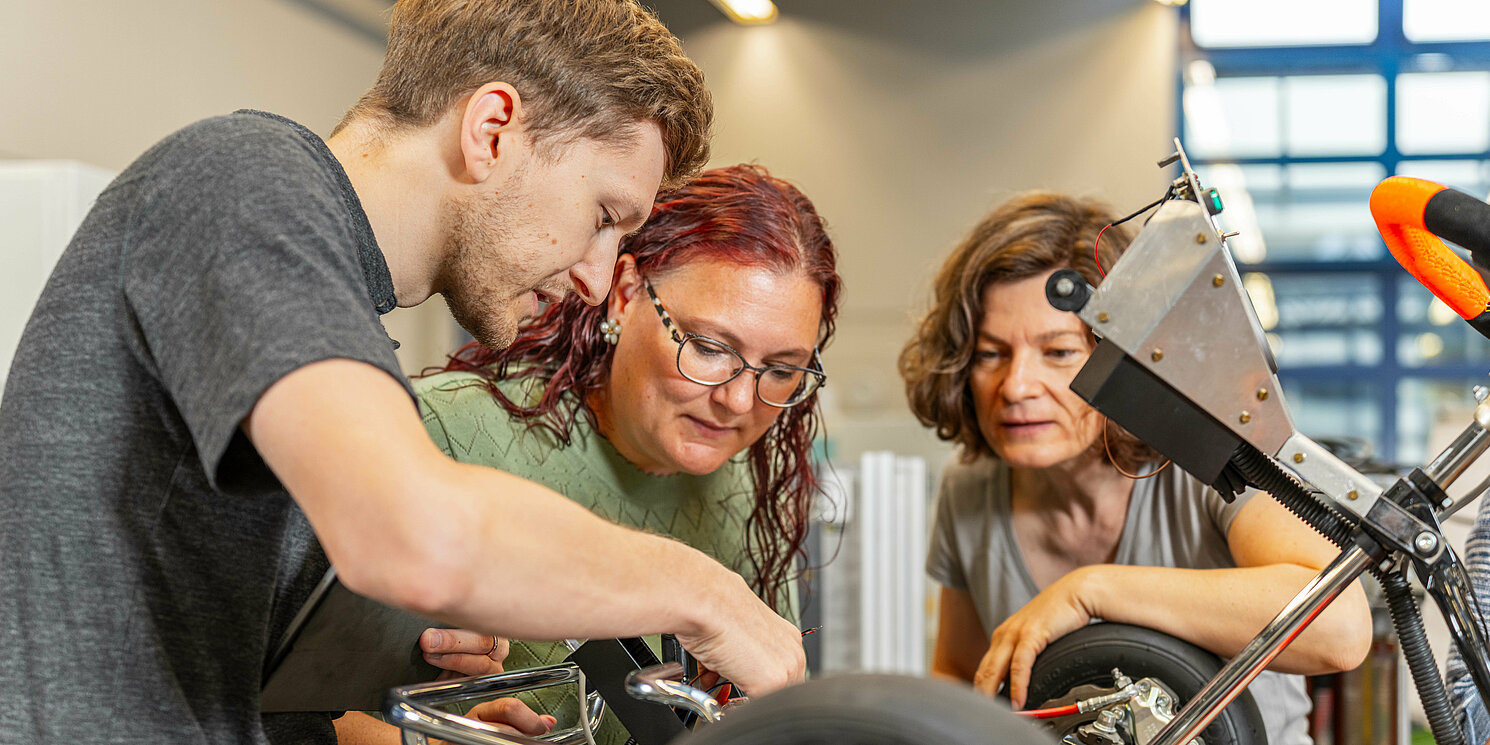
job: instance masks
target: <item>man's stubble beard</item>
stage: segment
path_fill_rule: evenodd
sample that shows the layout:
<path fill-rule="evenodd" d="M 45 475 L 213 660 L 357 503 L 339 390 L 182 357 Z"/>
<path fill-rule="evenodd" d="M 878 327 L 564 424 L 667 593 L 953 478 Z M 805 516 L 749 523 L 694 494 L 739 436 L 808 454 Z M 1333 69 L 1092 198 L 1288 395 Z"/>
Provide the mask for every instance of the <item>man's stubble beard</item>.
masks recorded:
<path fill-rule="evenodd" d="M 514 200 L 493 195 L 468 199 L 452 199 L 449 208 L 449 259 L 442 270 L 444 294 L 451 312 L 457 323 L 482 345 L 492 349 L 502 349 L 512 344 L 518 332 L 519 319 L 514 313 L 515 296 L 523 286 L 517 268 L 510 265 L 516 257 L 499 247 L 513 245 L 515 213 L 509 206 Z"/>

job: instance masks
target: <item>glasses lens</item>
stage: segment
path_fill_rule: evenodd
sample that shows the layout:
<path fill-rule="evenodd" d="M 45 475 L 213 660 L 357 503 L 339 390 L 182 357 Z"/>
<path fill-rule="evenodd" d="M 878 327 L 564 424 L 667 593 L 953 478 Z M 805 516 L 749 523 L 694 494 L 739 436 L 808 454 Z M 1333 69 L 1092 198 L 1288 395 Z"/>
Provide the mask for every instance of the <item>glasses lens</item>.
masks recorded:
<path fill-rule="evenodd" d="M 708 339 L 690 336 L 682 345 L 678 359 L 679 370 L 684 376 L 701 383 L 718 384 L 726 382 L 738 375 L 743 366 L 743 360 L 732 350 Z"/>
<path fill-rule="evenodd" d="M 822 379 L 817 375 L 804 369 L 789 367 L 771 367 L 762 372 L 758 378 L 757 389 L 759 397 L 766 402 L 778 406 L 789 406 L 800 402 L 808 397 L 820 384 Z"/>

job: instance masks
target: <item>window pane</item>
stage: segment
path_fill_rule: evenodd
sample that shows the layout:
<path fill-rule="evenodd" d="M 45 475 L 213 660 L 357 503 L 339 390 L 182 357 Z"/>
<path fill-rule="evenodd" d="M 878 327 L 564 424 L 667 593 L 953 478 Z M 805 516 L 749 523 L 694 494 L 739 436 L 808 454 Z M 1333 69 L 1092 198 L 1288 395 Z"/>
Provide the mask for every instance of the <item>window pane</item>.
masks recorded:
<path fill-rule="evenodd" d="M 1330 44 L 1360 44 L 1372 42 L 1377 36 L 1377 0 L 1310 0 L 1304 3 L 1293 0 L 1191 0 L 1191 33 L 1197 45 L 1205 47 L 1272 46 Z"/>
<path fill-rule="evenodd" d="M 1397 349 L 1399 364 L 1411 368 L 1461 363 L 1472 363 L 1490 361 L 1490 341 L 1475 331 L 1452 310 L 1413 278 L 1405 275 L 1399 279 L 1399 292 L 1397 315 L 1400 325 Z"/>
<path fill-rule="evenodd" d="M 1238 166 L 1222 164 L 1198 168 L 1203 184 L 1219 190 L 1226 208 L 1217 219 L 1229 230 L 1241 233 L 1227 241 L 1238 262 L 1374 260 L 1384 252 L 1369 212 L 1368 201 L 1371 190 L 1388 174 L 1378 163 L 1348 163 L 1340 164 L 1307 164 L 1288 166 Z"/>
<path fill-rule="evenodd" d="M 1471 420 L 1475 404 L 1472 393 L 1472 386 L 1486 383 L 1485 377 L 1471 380 L 1455 379 L 1434 380 L 1417 378 L 1405 378 L 1398 383 L 1397 390 L 1398 445 L 1397 462 L 1405 466 L 1422 466 L 1451 442 Z M 1461 491 L 1463 487 L 1474 485 L 1479 479 L 1465 477 L 1458 483 L 1459 489 L 1450 489 L 1451 495 Z"/>
<path fill-rule="evenodd" d="M 1490 40 L 1490 5 L 1483 0 L 1404 0 L 1404 33 L 1411 41 Z"/>
<path fill-rule="evenodd" d="M 1183 96 L 1185 119 L 1185 147 L 1192 156 L 1201 158 L 1275 156 L 1282 154 L 1282 138 L 1279 113 L 1279 79 L 1272 77 L 1255 78 L 1226 78 L 1187 84 Z"/>
<path fill-rule="evenodd" d="M 1369 442 L 1373 453 L 1381 453 L 1381 423 L 1380 406 L 1376 396 L 1376 385 L 1367 381 L 1338 379 L 1322 380 L 1290 380 L 1285 376 L 1282 381 L 1284 393 L 1300 433 L 1317 440 L 1336 439 L 1354 439 Z"/>
<path fill-rule="evenodd" d="M 1398 168 L 1398 174 L 1436 182 L 1465 192 L 1483 200 L 1490 200 L 1490 161 L 1476 160 L 1446 160 L 1444 161 L 1409 161 L 1401 163 Z"/>
<path fill-rule="evenodd" d="M 1470 72 L 1412 73 L 1398 76 L 1397 146 L 1404 154 L 1468 152 L 1482 152 L 1490 149 L 1490 71 Z"/>
<path fill-rule="evenodd" d="M 1279 274 L 1267 275 L 1252 273 L 1244 276 L 1244 282 L 1280 368 L 1332 365 L 1375 365 L 1382 359 L 1382 349 L 1378 326 L 1382 313 L 1379 282 L 1377 276 L 1361 273 Z"/>
<path fill-rule="evenodd" d="M 1284 79 L 1284 102 L 1286 114 L 1286 149 L 1293 155 L 1378 155 L 1384 151 L 1386 143 L 1386 82 L 1380 75 L 1332 75 L 1328 76 L 1292 76 Z"/>

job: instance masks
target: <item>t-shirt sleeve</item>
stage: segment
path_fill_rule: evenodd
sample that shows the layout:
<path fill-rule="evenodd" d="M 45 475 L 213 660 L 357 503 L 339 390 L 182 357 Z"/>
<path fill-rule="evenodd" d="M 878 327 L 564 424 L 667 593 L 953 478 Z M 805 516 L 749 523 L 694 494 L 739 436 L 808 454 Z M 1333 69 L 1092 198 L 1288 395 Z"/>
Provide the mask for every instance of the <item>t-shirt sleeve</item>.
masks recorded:
<path fill-rule="evenodd" d="M 1269 495 L 1254 488 L 1248 487 L 1228 504 L 1217 490 L 1208 485 L 1204 485 L 1203 498 L 1208 512 L 1213 522 L 1223 537 L 1229 536 L 1229 530 L 1236 517 L 1245 506 L 1254 498 L 1271 499 Z"/>
<path fill-rule="evenodd" d="M 279 133 L 265 125 L 225 129 L 210 143 L 193 142 L 189 136 L 161 157 L 173 177 L 156 184 L 133 223 L 121 270 L 126 307 L 155 372 L 183 418 L 208 477 L 218 488 L 218 467 L 240 425 L 264 391 L 287 374 L 314 361 L 342 358 L 365 362 L 389 373 L 408 387 L 371 300 L 363 274 L 348 210 L 334 178 L 317 160 L 312 147 L 287 130 Z M 199 139 L 215 133 L 197 131 Z"/>
<path fill-rule="evenodd" d="M 958 504 L 967 489 L 956 462 L 945 467 L 941 478 L 926 562 L 926 572 L 934 580 L 946 587 L 965 591 L 969 590 L 969 584 L 960 557 L 957 528 L 959 508 Z"/>

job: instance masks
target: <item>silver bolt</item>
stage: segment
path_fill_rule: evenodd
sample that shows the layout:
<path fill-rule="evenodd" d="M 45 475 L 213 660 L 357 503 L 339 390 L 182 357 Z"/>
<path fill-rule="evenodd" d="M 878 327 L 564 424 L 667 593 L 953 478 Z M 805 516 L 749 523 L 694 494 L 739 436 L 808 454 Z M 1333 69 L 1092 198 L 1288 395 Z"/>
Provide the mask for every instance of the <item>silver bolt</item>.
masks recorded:
<path fill-rule="evenodd" d="M 1074 293 L 1075 289 L 1074 282 L 1068 277 L 1062 277 L 1057 281 L 1055 289 L 1058 296 L 1065 297 L 1069 297 Z"/>
<path fill-rule="evenodd" d="M 1435 551 L 1438 545 L 1438 540 L 1436 536 L 1429 532 L 1425 531 L 1418 534 L 1414 539 L 1414 548 L 1421 554 L 1427 555 Z"/>
<path fill-rule="evenodd" d="M 1472 388 L 1474 397 L 1477 402 L 1482 403 L 1490 396 L 1490 388 L 1481 385 L 1477 385 Z"/>

